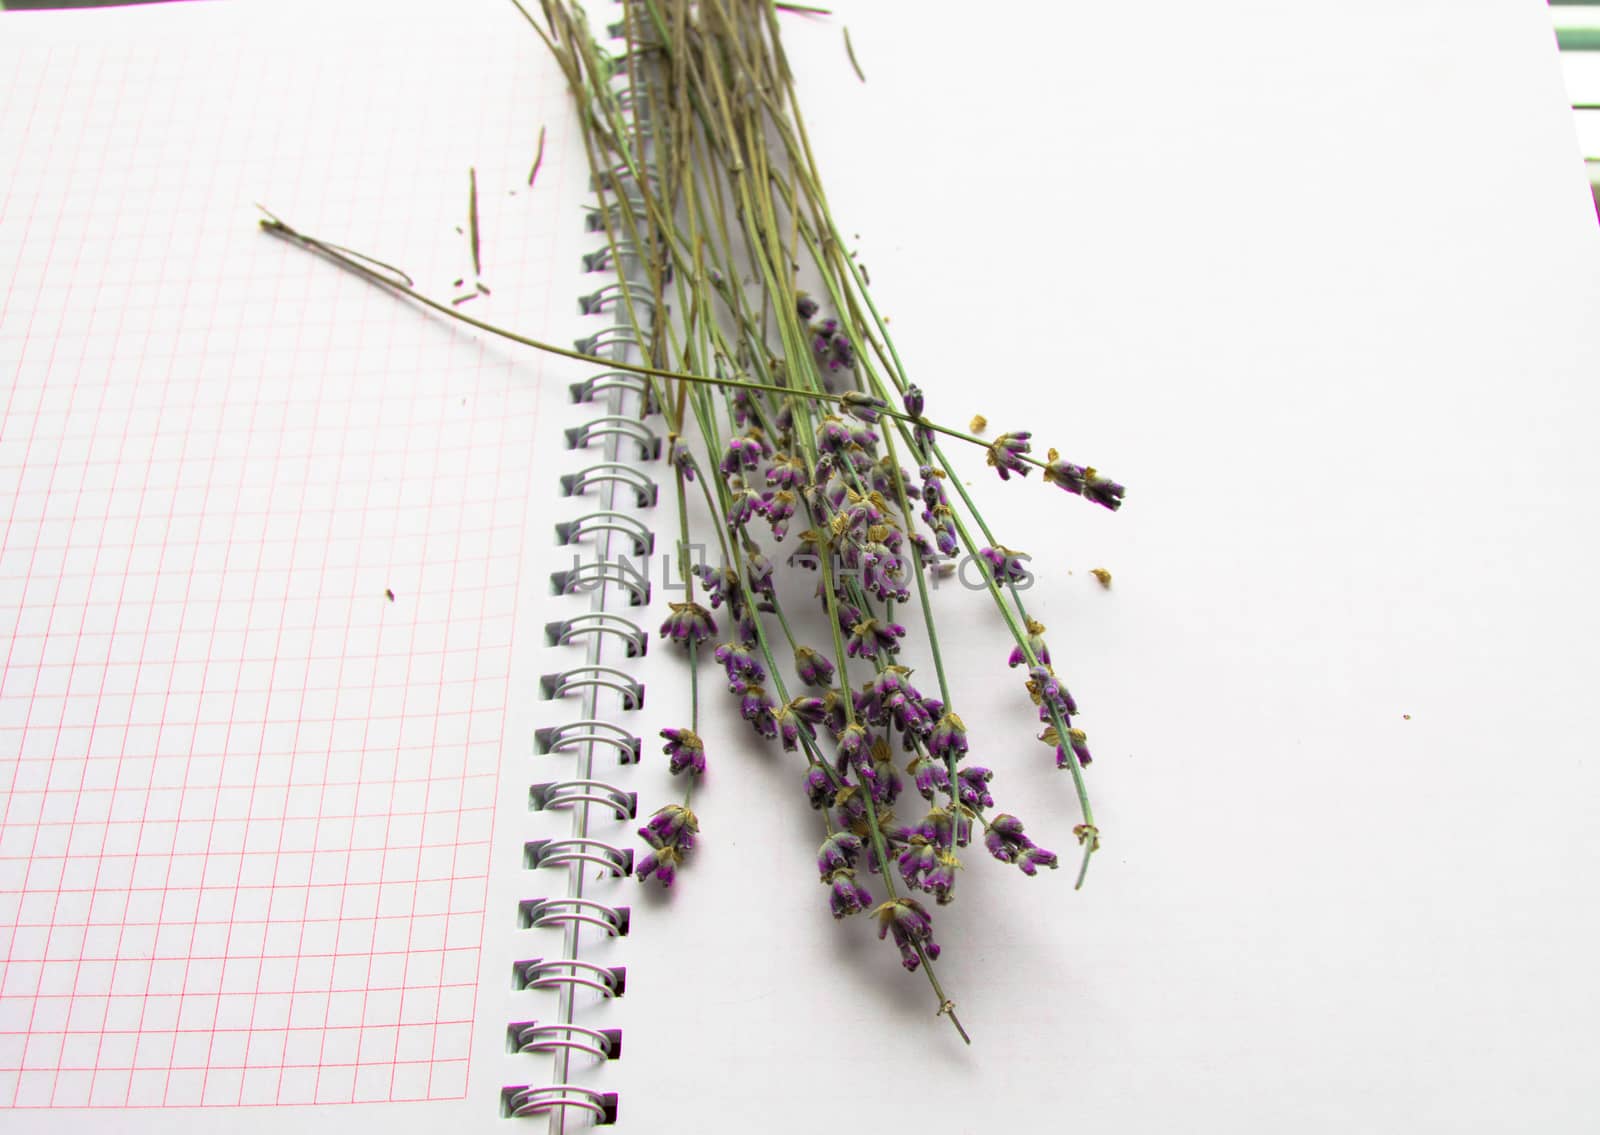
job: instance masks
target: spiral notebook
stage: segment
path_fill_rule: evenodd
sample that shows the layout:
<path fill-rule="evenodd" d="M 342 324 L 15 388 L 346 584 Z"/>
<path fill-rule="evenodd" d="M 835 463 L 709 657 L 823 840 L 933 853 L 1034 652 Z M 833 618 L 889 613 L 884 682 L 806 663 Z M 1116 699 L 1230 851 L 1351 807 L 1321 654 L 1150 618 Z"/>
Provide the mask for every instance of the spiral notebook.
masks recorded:
<path fill-rule="evenodd" d="M 791 1131 L 870 1121 L 956 1132 L 1088 1122 L 1102 1129 L 1467 1131 L 1591 1129 L 1595 929 L 1580 895 L 1600 855 L 1580 802 L 1600 785 L 1580 743 L 1582 648 L 1529 627 L 1599 628 L 1569 491 L 1600 473 L 1575 424 L 1592 415 L 1597 243 L 1554 67 L 1534 11 L 1467 14 L 1446 34 L 1415 4 L 1301 37 L 1297 72 L 1250 52 L 1251 4 L 1051 16 L 1063 67 L 1013 70 L 1014 28 L 963 23 L 961 5 L 848 13 L 869 86 L 861 89 L 833 22 L 785 16 L 823 122 L 847 123 L 858 98 L 895 127 L 868 164 L 847 129 L 815 140 L 839 202 L 896 229 L 873 262 L 906 343 L 944 343 L 952 319 L 1039 331 L 1080 384 L 1067 407 L 1024 334 L 962 338 L 982 358 L 929 378 L 961 413 L 1064 418 L 1121 470 L 1141 511 L 1041 523 L 1040 497 L 997 496 L 993 511 L 1048 565 L 1041 607 L 1085 661 L 1077 692 L 1107 739 L 1095 769 L 1108 845 L 1081 895 L 1066 874 L 971 888 L 946 924 L 950 980 L 976 1044 L 963 1048 L 867 926 L 833 922 L 807 873 L 815 837 L 786 768 L 731 719 L 709 723 L 702 845 L 670 896 L 631 880 L 633 829 L 670 791 L 655 733 L 679 722 L 686 674 L 653 640 L 670 591 L 657 533 L 677 523 L 660 485 L 662 437 L 632 376 L 536 355 L 447 322 L 258 230 L 258 204 L 303 230 L 402 266 L 422 290 L 487 320 L 625 359 L 612 271 L 588 222 L 589 174 L 562 77 L 510 6 L 272 4 L 0 16 L 0 483 L 10 504 L 0 554 L 0 1125 L 9 1132 L 305 1129 Z M 1002 746 L 1031 743 L 982 608 L 953 593 L 952 668 Z M 1033 274 L 1008 207 L 1019 177 L 1061 187 L 1063 269 Z M 937 150 L 958 130 L 970 157 L 889 209 L 874 178 Z M 1023 767 L 1008 783 L 1066 847 L 1071 795 L 1050 767 Z M 1426 166 L 1470 136 L 1497 156 L 1474 184 L 1442 193 Z M 1531 503 L 1511 479 L 1476 479 L 1470 506 L 1450 494 L 1491 444 L 1547 490 Z M 1386 493 L 1354 510 L 1332 466 L 1350 451 L 1387 469 Z M 1325 775 L 1348 757 L 1352 728 L 1379 771 L 1359 810 Z M 1005 87 L 926 107 L 949 58 Z M 1280 147 L 1282 105 L 1346 166 Z M 1479 834 L 1510 809 L 1544 817 L 1511 848 Z M 1423 75 L 1413 64 L 1442 33 L 1456 62 Z M 1518 219 L 1478 230 L 1468 255 L 1460 232 L 1505 201 Z M 1533 745 L 1544 759 L 1505 784 L 1503 754 Z M 1514 363 L 1523 402 L 1483 415 Z M 1220 81 L 1185 45 L 1231 53 Z M 1491 685 L 1507 715 L 1483 724 L 1478 701 Z M 974 381 L 974 365 L 1013 375 L 1012 387 Z M 1536 564 L 1538 590 L 1505 583 Z M 1312 376 L 1284 400 L 1285 372 Z"/>

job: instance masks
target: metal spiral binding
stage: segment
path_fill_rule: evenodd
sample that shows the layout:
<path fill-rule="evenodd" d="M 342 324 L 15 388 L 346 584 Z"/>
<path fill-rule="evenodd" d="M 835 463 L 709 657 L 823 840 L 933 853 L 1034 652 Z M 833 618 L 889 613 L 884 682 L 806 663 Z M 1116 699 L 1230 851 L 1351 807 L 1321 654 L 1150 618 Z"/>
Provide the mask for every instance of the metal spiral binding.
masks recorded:
<path fill-rule="evenodd" d="M 649 649 L 646 629 L 617 610 L 648 606 L 651 591 L 647 561 L 656 546 L 649 525 L 635 513 L 658 503 L 658 485 L 639 465 L 660 459 L 664 440 L 643 420 L 658 409 L 649 380 L 634 371 L 615 369 L 591 374 L 569 387 L 573 404 L 595 406 L 592 418 L 564 432 L 568 449 L 594 452 L 593 462 L 558 479 L 562 496 L 586 499 L 588 509 L 554 526 L 558 545 L 575 550 L 570 567 L 549 574 L 555 600 L 584 607 L 545 624 L 546 641 L 553 648 L 582 653 L 540 678 L 540 694 L 557 720 L 534 731 L 534 759 L 555 761 L 543 781 L 528 785 L 529 811 L 571 816 L 568 834 L 524 842 L 520 851 L 533 895 L 517 904 L 517 924 L 542 955 L 513 963 L 513 989 L 556 995 L 555 1013 L 507 1023 L 507 1051 L 519 1061 L 531 1057 L 550 1061 L 526 1081 L 501 1088 L 503 1117 L 546 1117 L 557 1135 L 569 1124 L 615 1122 L 618 1096 L 569 1081 L 585 1063 L 600 1068 L 622 1055 L 622 1031 L 574 1019 L 590 998 L 597 1013 L 626 990 L 625 969 L 581 958 L 584 936 L 627 943 L 630 909 L 586 894 L 587 887 L 614 887 L 633 873 L 634 852 L 590 832 L 595 825 L 628 823 L 637 817 L 637 795 L 606 780 L 603 768 L 638 763 L 642 739 L 618 719 L 641 709 L 646 689 L 626 668 Z M 576 340 L 578 351 L 623 363 L 644 353 L 641 336 L 623 320 L 630 310 L 651 321 L 664 317 L 647 290 L 620 276 L 584 289 L 578 298 L 581 316 L 605 319 L 596 332 Z M 642 216 L 643 198 L 630 170 L 619 165 L 595 175 L 594 184 L 606 196 L 586 213 L 585 229 L 618 237 L 581 258 L 585 273 L 639 268 L 642 247 L 618 235 L 625 207 Z M 649 138 L 631 87 L 621 86 L 616 105 L 631 118 L 636 137 Z M 625 75 L 641 52 L 637 48 L 613 60 L 614 74 Z"/>

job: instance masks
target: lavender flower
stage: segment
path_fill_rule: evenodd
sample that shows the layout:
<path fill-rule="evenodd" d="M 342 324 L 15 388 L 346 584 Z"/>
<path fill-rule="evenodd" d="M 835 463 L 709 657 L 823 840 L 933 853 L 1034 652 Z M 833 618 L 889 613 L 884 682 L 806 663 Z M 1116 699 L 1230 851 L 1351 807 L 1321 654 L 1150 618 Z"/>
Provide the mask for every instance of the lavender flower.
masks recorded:
<path fill-rule="evenodd" d="M 1047 628 L 1029 617 L 1026 624 L 1027 636 L 1026 642 L 1034 657 L 1042 665 L 1048 667 L 1051 663 L 1049 652 L 1042 636 Z M 1008 661 L 1008 666 L 1013 668 L 1027 663 L 1027 656 L 1022 645 L 1019 644 L 1012 649 Z"/>
<path fill-rule="evenodd" d="M 1027 583 L 1032 577 L 1024 565 L 1028 555 L 1002 546 L 989 547 L 979 548 L 979 555 L 988 563 L 997 582 Z"/>
<path fill-rule="evenodd" d="M 1066 741 L 1077 758 L 1080 766 L 1088 766 L 1094 760 L 1087 746 L 1087 737 L 1083 730 L 1070 726 L 1067 730 Z M 1071 765 L 1071 760 L 1058 732 L 1054 726 L 1046 727 L 1039 739 L 1055 747 L 1057 768 L 1066 768 Z"/>
<path fill-rule="evenodd" d="M 852 442 L 848 427 L 836 417 L 830 416 L 822 420 L 816 434 L 818 448 L 825 453 L 839 454 L 848 449 Z"/>
<path fill-rule="evenodd" d="M 692 811 L 677 805 L 667 805 L 656 812 L 652 818 L 638 833 L 653 850 L 635 865 L 635 876 L 642 882 L 653 876 L 663 887 L 670 887 L 674 880 L 677 867 L 693 848 L 699 828 L 697 819 Z"/>
<path fill-rule="evenodd" d="M 1021 458 L 1031 450 L 1029 441 L 1031 434 L 1027 430 L 1001 434 L 988 448 L 987 455 L 988 464 L 995 468 L 1002 480 L 1009 480 L 1012 473 L 1025 477 L 1030 468 Z"/>
<path fill-rule="evenodd" d="M 815 810 L 833 806 L 836 794 L 834 782 L 828 775 L 825 769 L 817 765 L 813 765 L 808 769 L 806 779 L 806 789 L 809 802 Z"/>
<path fill-rule="evenodd" d="M 992 770 L 979 766 L 970 766 L 960 770 L 957 775 L 958 783 L 958 795 L 960 802 L 970 808 L 983 808 L 992 807 L 994 803 L 987 786 L 993 775 Z"/>
<path fill-rule="evenodd" d="M 952 711 L 946 711 L 936 722 L 928 739 L 927 747 L 930 754 L 937 759 L 944 760 L 953 755 L 958 760 L 964 757 L 968 750 L 967 731 L 962 719 Z"/>
<path fill-rule="evenodd" d="M 718 608 L 726 600 L 733 611 L 737 612 L 742 598 L 738 575 L 729 568 L 714 568 L 706 564 L 700 564 L 693 567 L 693 572 L 701 581 L 707 593 L 708 601 L 713 609 Z"/>
<path fill-rule="evenodd" d="M 1024 834 L 1022 822 L 1013 815 L 1001 814 L 990 823 L 985 839 L 986 846 L 992 855 L 1001 862 L 1014 863 L 1027 875 L 1035 875 L 1039 866 L 1055 869 L 1058 865 L 1055 853 L 1039 847 Z"/>
<path fill-rule="evenodd" d="M 1044 480 L 1058 485 L 1067 491 L 1079 495 L 1110 510 L 1114 511 L 1121 507 L 1125 491 L 1124 486 L 1101 476 L 1091 467 L 1084 467 L 1052 458 L 1044 472 Z"/>
<path fill-rule="evenodd" d="M 855 368 L 856 358 L 852 343 L 848 337 L 840 333 L 833 336 L 828 345 L 826 364 L 830 371 L 851 370 Z"/>
<path fill-rule="evenodd" d="M 747 579 L 751 590 L 755 594 L 770 597 L 773 592 L 772 579 L 775 567 L 768 558 L 759 551 L 749 551 L 745 561 Z"/>
<path fill-rule="evenodd" d="M 907 632 L 902 625 L 895 623 L 883 623 L 873 617 L 856 622 L 850 627 L 850 636 L 845 652 L 852 657 L 876 658 L 880 651 L 893 655 L 898 649 L 899 640 Z"/>
<path fill-rule="evenodd" d="M 717 632 L 716 624 L 709 611 L 693 602 L 669 603 L 670 613 L 659 629 L 661 636 L 681 645 L 704 643 Z"/>
<path fill-rule="evenodd" d="M 802 321 L 808 321 L 817 314 L 820 305 L 808 294 L 802 291 L 796 293 L 795 302 L 796 313 Z"/>
<path fill-rule="evenodd" d="M 675 775 L 688 771 L 696 776 L 703 775 L 706 767 L 704 747 L 701 738 L 691 729 L 668 728 L 662 730 L 660 735 L 668 741 L 663 751 L 669 758 L 669 771 Z"/>
<path fill-rule="evenodd" d="M 1032 698 L 1040 707 L 1040 720 L 1048 720 L 1052 709 L 1066 716 L 1076 715 L 1079 711 L 1075 701 L 1050 668 L 1042 666 L 1031 668 L 1026 685 Z"/>
<path fill-rule="evenodd" d="M 731 502 L 727 518 L 728 526 L 732 529 L 738 529 L 747 523 L 753 516 L 761 514 L 765 507 L 765 502 L 759 493 L 751 489 L 741 487 L 730 490 Z"/>
<path fill-rule="evenodd" d="M 872 771 L 868 754 L 869 744 L 869 736 L 864 726 L 858 723 L 850 723 L 839 732 L 835 769 L 842 775 L 849 769 L 853 769 L 864 779 L 871 779 Z"/>
<path fill-rule="evenodd" d="M 685 481 L 694 482 L 696 475 L 696 464 L 691 450 L 683 443 L 682 439 L 674 435 L 670 440 L 668 460 L 678 471 Z"/>
<path fill-rule="evenodd" d="M 768 485 L 793 492 L 804 487 L 807 482 L 803 461 L 787 454 L 777 454 L 765 474 Z"/>
<path fill-rule="evenodd" d="M 886 408 L 886 404 L 882 399 L 857 391 L 846 391 L 840 398 L 841 409 L 848 415 L 866 423 L 875 423 L 879 420 L 882 410 Z"/>
<path fill-rule="evenodd" d="M 752 724 L 758 734 L 769 739 L 779 736 L 779 727 L 776 715 L 777 704 L 761 685 L 750 685 L 742 692 L 740 705 L 741 715 Z"/>
<path fill-rule="evenodd" d="M 914 417 L 921 417 L 925 407 L 925 400 L 923 392 L 917 384 L 913 383 L 907 386 L 903 394 L 903 404 L 906 413 Z"/>
<path fill-rule="evenodd" d="M 852 868 L 863 847 L 861 839 L 850 832 L 835 832 L 827 837 L 819 848 L 817 859 L 818 872 L 824 882 L 833 872 Z"/>
<path fill-rule="evenodd" d="M 823 881 L 831 883 L 830 908 L 834 918 L 840 919 L 864 910 L 872 903 L 873 897 L 869 891 L 855 881 L 855 872 L 849 868 L 837 872 Z"/>
<path fill-rule="evenodd" d="M 879 921 L 879 940 L 891 935 L 901 954 L 903 966 L 909 971 L 915 971 L 920 964 L 919 946 L 930 960 L 938 958 L 940 950 L 932 935 L 931 917 L 917 900 L 905 897 L 880 904 L 873 912 Z"/>
<path fill-rule="evenodd" d="M 914 783 L 920 795 L 931 802 L 937 790 L 949 789 L 949 775 L 947 767 L 943 764 L 919 754 L 907 766 L 907 770 L 913 777 Z"/>
<path fill-rule="evenodd" d="M 824 688 L 831 686 L 835 671 L 833 664 L 823 655 L 808 647 L 801 646 L 796 649 L 795 658 L 796 671 L 801 680 L 810 686 Z"/>
<path fill-rule="evenodd" d="M 764 668 L 752 650 L 743 643 L 726 642 L 718 646 L 713 653 L 714 660 L 723 666 L 728 679 L 731 692 L 740 693 L 747 687 L 764 681 L 766 676 Z"/>
<path fill-rule="evenodd" d="M 788 490 L 777 490 L 761 494 L 765 505 L 763 511 L 772 528 L 774 539 L 781 540 L 786 536 L 788 529 L 788 522 L 795 514 L 797 502 L 795 494 Z"/>
<path fill-rule="evenodd" d="M 745 470 L 753 470 L 759 465 L 762 455 L 762 447 L 759 441 L 751 437 L 735 437 L 728 441 L 719 468 L 726 474 L 735 475 Z"/>

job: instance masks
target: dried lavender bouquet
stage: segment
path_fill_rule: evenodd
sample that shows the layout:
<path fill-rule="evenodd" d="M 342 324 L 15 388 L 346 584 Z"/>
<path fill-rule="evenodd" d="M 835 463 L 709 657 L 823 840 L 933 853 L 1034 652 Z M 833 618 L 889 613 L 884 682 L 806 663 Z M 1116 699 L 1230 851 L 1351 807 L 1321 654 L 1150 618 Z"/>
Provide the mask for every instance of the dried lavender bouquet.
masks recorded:
<path fill-rule="evenodd" d="M 1034 453 L 1026 430 L 986 439 L 930 418 L 824 197 L 779 32 L 780 12 L 806 9 L 765 0 L 624 0 L 620 51 L 602 47 L 583 9 L 565 0 L 541 0 L 537 13 L 512 0 L 558 61 L 572 90 L 598 197 L 596 217 L 617 275 L 618 309 L 644 362 L 597 358 L 489 325 L 418 293 L 401 272 L 268 219 L 262 225 L 447 315 L 530 346 L 646 375 L 668 430 L 679 517 L 677 568 L 684 592 L 660 629 L 685 655 L 691 678 L 684 723 L 662 731 L 670 770 L 686 781 L 681 801 L 663 805 L 639 832 L 651 849 L 636 865 L 638 878 L 670 887 L 701 833 L 692 795 L 708 764 L 699 729 L 701 666 L 716 665 L 754 732 L 794 756 L 796 784 L 819 815 L 817 867 L 836 919 L 865 911 L 899 950 L 905 969 L 926 974 L 940 1009 L 967 1038 L 933 969 L 940 950 L 919 892 L 949 904 L 964 851 L 978 834 L 991 857 L 1032 876 L 1058 858 L 1031 840 L 1016 815 L 995 811 L 991 769 L 966 762 L 970 743 L 942 661 L 929 579 L 965 556 L 982 565 L 983 586 L 1014 641 L 1009 660 L 1037 707 L 1042 740 L 1073 779 L 1081 811 L 1079 886 L 1099 840 L 1083 775 L 1091 759 L 1074 700 L 1054 668 L 1042 627 L 1022 603 L 1026 556 L 998 542 L 959 477 L 950 450 L 980 449 L 1002 481 L 1039 479 L 1110 510 L 1121 506 L 1123 487 L 1089 467 Z M 920 631 L 938 689 L 921 689 L 898 659 Z M 690 498 L 703 502 L 709 539 L 692 530 Z M 817 602 L 792 609 L 797 573 Z M 718 563 L 690 563 L 695 544 L 716 548 Z"/>

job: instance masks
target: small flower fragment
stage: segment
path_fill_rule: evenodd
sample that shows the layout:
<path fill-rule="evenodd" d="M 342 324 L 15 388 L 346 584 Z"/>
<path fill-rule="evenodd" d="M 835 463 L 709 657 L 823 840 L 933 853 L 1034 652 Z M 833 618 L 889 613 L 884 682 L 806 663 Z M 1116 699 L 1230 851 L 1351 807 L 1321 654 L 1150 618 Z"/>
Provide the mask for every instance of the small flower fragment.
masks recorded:
<path fill-rule="evenodd" d="M 820 309 L 818 303 L 806 292 L 801 291 L 796 293 L 795 302 L 796 313 L 802 321 L 808 321 L 814 317 Z"/>
<path fill-rule="evenodd" d="M 668 742 L 662 751 L 669 757 L 669 770 L 674 776 L 687 771 L 696 776 L 703 775 L 706 767 L 704 746 L 700 737 L 691 729 L 668 728 L 661 731 L 660 735 Z"/>
<path fill-rule="evenodd" d="M 1017 431 L 1000 435 L 987 449 L 987 463 L 994 467 L 1002 480 L 1009 480 L 1012 473 L 1025 477 L 1030 468 L 1023 460 L 1023 456 L 1030 452 L 1030 431 Z"/>
<path fill-rule="evenodd" d="M 635 866 L 635 875 L 642 883 L 653 876 L 664 887 L 670 887 L 674 881 L 677 867 L 694 847 L 699 822 L 693 813 L 684 807 L 669 804 L 658 810 L 651 819 L 638 833 L 653 850 Z"/>
<path fill-rule="evenodd" d="M 880 904 L 873 912 L 879 923 L 878 935 L 881 940 L 890 935 L 900 952 L 903 966 L 909 971 L 915 971 L 920 965 L 919 946 L 930 960 L 938 958 L 940 948 L 933 939 L 931 919 L 924 907 L 914 899 L 904 897 Z"/>
<path fill-rule="evenodd" d="M 1015 815 L 1001 814 L 990 823 L 985 839 L 985 844 L 993 857 L 1002 862 L 1016 864 L 1027 876 L 1035 875 L 1039 866 L 1055 869 L 1058 865 L 1055 853 L 1039 847 L 1024 833 L 1022 823 Z"/>
<path fill-rule="evenodd" d="M 1112 575 L 1110 571 L 1102 567 L 1098 567 L 1091 570 L 1090 574 L 1096 579 L 1103 588 L 1110 589 L 1112 581 Z"/>
<path fill-rule="evenodd" d="M 670 613 L 659 629 L 661 636 L 681 645 L 698 644 L 705 642 L 716 633 L 717 626 L 709 611 L 693 602 L 669 603 Z"/>

